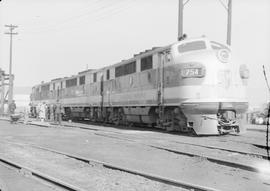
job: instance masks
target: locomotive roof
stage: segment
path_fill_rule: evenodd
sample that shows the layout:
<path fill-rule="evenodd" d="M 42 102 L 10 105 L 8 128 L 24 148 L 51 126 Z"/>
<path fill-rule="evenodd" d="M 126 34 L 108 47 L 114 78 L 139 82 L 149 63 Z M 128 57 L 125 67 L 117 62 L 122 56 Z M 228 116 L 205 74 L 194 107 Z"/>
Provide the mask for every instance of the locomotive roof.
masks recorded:
<path fill-rule="evenodd" d="M 161 52 L 169 48 L 172 45 L 167 45 L 169 46 L 157 47 L 153 47 L 152 49 L 148 49 L 144 51 L 137 54 L 134 54 L 133 57 L 129 58 L 130 59 L 123 60 L 114 64 L 110 65 L 107 66 L 99 69 L 93 70 L 93 73 L 101 71 L 107 68 L 116 67 L 120 65 L 132 62 L 143 57 L 145 57 L 158 52 Z"/>
<path fill-rule="evenodd" d="M 56 81 L 58 81 L 62 79 L 63 78 L 54 78 L 56 79 L 52 79 L 51 82 Z"/>
<path fill-rule="evenodd" d="M 152 49 L 148 49 L 144 51 L 133 55 L 134 56 L 126 60 L 123 60 L 114 64 L 106 66 L 102 68 L 98 69 L 88 69 L 80 72 L 79 71 L 77 75 L 73 75 L 68 77 L 58 78 L 54 79 L 49 82 L 39 84 L 33 87 L 41 86 L 39 85 L 44 85 L 50 83 L 54 81 L 59 81 L 68 79 L 72 78 L 85 74 L 90 73 L 94 73 L 102 71 L 109 68 L 112 68 L 135 61 L 137 59 L 139 59 L 150 55 L 159 52 L 165 51 L 165 50 L 170 48 L 174 43 L 169 45 L 161 47 L 152 47 Z M 206 40 L 207 38 L 203 36 L 204 37 L 190 38 L 184 40 L 182 41 L 188 42 L 196 40 Z"/>
<path fill-rule="evenodd" d="M 95 69 L 89 69 L 85 70 L 77 73 L 80 74 L 78 75 L 83 74 L 93 71 Z"/>

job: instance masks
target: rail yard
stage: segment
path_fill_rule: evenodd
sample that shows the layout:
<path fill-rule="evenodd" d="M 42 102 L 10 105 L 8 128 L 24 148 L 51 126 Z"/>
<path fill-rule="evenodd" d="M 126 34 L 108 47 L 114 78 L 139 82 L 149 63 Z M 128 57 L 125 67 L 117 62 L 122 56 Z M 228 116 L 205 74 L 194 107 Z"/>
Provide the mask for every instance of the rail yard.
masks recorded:
<path fill-rule="evenodd" d="M 269 42 L 269 23 L 270 3 L 266 0 L 261 0 L 260 3 L 249 0 L 234 2 L 234 10 L 232 0 L 207 0 L 203 1 L 187 0 L 122 0 L 56 1 L 26 0 L 22 3 L 18 0 L 2 0 L 0 4 L 0 31 L 5 30 L 6 39 L 0 39 L 0 191 L 270 191 L 270 123 Z M 178 26 L 174 26 L 177 14 Z M 9 53 L 3 51 L 9 45 Z M 174 27 L 178 32 L 174 38 Z M 234 14 L 232 23 L 232 9 Z M 232 30 L 234 35 L 232 44 Z M 226 38 L 222 37 L 226 31 Z"/>

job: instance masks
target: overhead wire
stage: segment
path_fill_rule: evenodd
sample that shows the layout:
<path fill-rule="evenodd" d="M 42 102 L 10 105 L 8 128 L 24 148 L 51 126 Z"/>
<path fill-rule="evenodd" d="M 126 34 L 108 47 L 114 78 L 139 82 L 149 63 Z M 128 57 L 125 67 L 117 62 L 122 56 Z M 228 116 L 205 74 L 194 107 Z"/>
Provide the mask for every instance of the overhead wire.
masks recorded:
<path fill-rule="evenodd" d="M 64 18 L 63 20 L 55 22 L 52 22 L 46 23 L 40 26 L 41 25 L 37 26 L 35 25 L 34 27 L 33 25 L 28 27 L 26 28 L 28 29 L 36 29 L 50 27 L 54 25 L 56 25 L 66 20 L 72 19 L 74 17 L 78 16 L 78 14 L 72 15 L 71 13 L 75 12 L 73 11 L 81 13 L 82 12 L 89 11 L 90 6 L 91 8 L 96 6 L 97 5 L 98 5 L 103 1 L 105 0 L 91 0 L 93 1 L 89 0 L 92 2 L 88 2 L 82 5 L 85 7 L 83 9 L 75 10 L 74 9 L 68 13 L 65 14 L 69 15 L 71 14 L 72 16 L 67 17 L 69 18 Z"/>
<path fill-rule="evenodd" d="M 126 0 L 127 2 L 131 2 L 126 5 L 128 6 L 122 7 L 118 7 L 118 9 L 116 9 L 112 12 L 108 13 L 107 15 L 103 15 L 96 20 L 97 22 L 105 19 L 109 17 L 110 16 L 114 16 L 118 14 L 122 13 L 128 10 L 128 8 L 133 7 L 135 1 L 136 3 L 136 0 L 135 0 Z"/>
<path fill-rule="evenodd" d="M 49 27 L 42 29 L 44 30 L 30 31 L 26 33 L 37 33 L 48 32 L 52 30 L 56 30 L 56 29 L 60 28 L 66 24 L 70 23 L 74 21 L 78 21 L 84 17 L 88 17 L 90 18 L 87 20 L 94 20 L 94 22 L 96 18 L 99 18 L 100 14 L 104 14 L 101 16 L 107 15 L 105 14 L 109 12 L 112 10 L 116 10 L 117 6 L 119 10 L 124 8 L 119 8 L 125 6 L 125 4 L 130 4 L 131 0 L 120 0 L 122 1 L 117 0 L 117 2 L 121 2 L 117 4 L 113 3 L 115 2 L 107 4 L 90 11 L 89 9 L 87 12 L 71 17 L 70 17 Z M 91 15 L 94 15 L 94 17 L 89 17 Z"/>
<path fill-rule="evenodd" d="M 219 0 L 219 1 L 223 7 L 227 10 L 228 10 L 228 8 L 226 4 L 221 0 Z"/>

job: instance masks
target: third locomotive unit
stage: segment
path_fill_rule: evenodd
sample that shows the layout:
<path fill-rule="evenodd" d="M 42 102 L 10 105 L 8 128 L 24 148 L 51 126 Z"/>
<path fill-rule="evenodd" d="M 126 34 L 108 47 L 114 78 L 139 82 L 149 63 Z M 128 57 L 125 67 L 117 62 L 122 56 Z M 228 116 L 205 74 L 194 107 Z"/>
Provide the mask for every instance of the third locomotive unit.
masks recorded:
<path fill-rule="evenodd" d="M 31 106 L 34 112 L 39 103 L 50 105 L 60 102 L 64 110 L 64 114 L 67 119 L 85 119 L 117 124 L 142 124 L 165 129 L 171 131 L 192 132 L 199 135 L 208 134 L 219 134 L 231 132 L 240 132 L 243 128 L 243 121 L 242 116 L 248 107 L 246 92 L 247 81 L 249 73 L 245 65 L 239 64 L 232 55 L 229 47 L 221 43 L 210 41 L 205 37 L 190 39 L 186 39 L 164 47 L 156 47 L 137 54 L 129 59 L 100 69 L 83 71 L 71 77 L 59 78 L 46 83 L 42 83 L 33 87 L 31 97 Z"/>

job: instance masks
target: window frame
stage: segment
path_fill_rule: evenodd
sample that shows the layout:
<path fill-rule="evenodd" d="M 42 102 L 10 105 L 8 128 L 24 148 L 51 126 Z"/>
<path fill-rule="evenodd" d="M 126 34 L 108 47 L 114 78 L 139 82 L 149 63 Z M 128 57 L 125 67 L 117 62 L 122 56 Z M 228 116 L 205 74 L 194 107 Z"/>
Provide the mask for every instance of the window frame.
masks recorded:
<path fill-rule="evenodd" d="M 77 77 L 69 79 L 66 80 L 66 88 L 68 88 L 72 87 L 77 86 L 77 81 L 78 83 Z"/>
<path fill-rule="evenodd" d="M 195 51 L 205 50 L 207 49 L 207 45 L 206 41 L 202 40 L 198 40 L 196 41 L 186 42 L 181 44 L 177 46 L 178 53 L 182 54 Z M 197 43 L 197 44 L 194 48 L 195 43 Z M 181 49 L 182 48 L 184 49 Z"/>
<path fill-rule="evenodd" d="M 93 74 L 93 83 L 97 82 L 97 72 L 96 72 L 94 73 Z"/>
<path fill-rule="evenodd" d="M 110 69 L 107 69 L 106 72 L 106 80 L 110 80 Z"/>
<path fill-rule="evenodd" d="M 79 78 L 79 85 L 85 85 L 85 81 L 86 79 L 85 75 L 81 76 Z"/>
<path fill-rule="evenodd" d="M 137 68 L 136 64 L 136 60 L 125 64 L 120 65 L 116 67 L 115 68 L 115 78 L 128 75 L 135 73 L 136 73 L 136 68 Z"/>
<path fill-rule="evenodd" d="M 140 59 L 140 63 L 141 71 L 143 71 L 148 70 L 153 68 L 153 55 L 149 55 L 149 56 L 144 57 Z"/>

